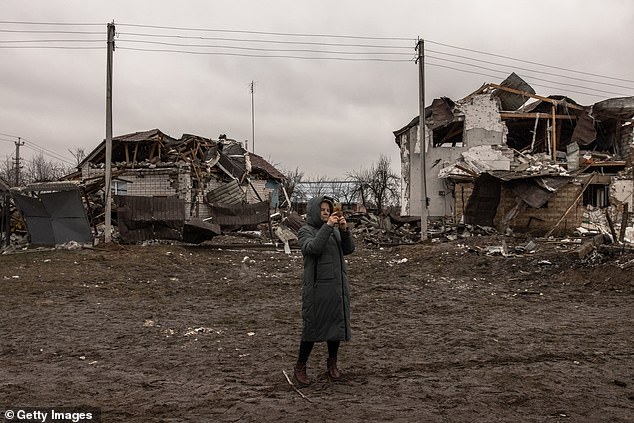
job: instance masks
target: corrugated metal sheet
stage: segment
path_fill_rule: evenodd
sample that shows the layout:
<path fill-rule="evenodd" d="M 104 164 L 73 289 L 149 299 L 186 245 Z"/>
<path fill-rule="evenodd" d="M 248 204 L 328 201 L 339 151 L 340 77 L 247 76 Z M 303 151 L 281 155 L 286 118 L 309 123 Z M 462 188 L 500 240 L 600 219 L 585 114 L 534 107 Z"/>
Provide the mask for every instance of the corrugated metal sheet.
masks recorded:
<path fill-rule="evenodd" d="M 246 196 L 239 184 L 237 180 L 232 180 L 232 181 L 212 190 L 207 193 L 207 202 L 210 204 L 220 203 L 225 204 L 237 204 L 246 202 Z"/>
<path fill-rule="evenodd" d="M 261 202 L 252 204 L 214 204 L 210 206 L 211 223 L 219 224 L 224 231 L 254 228 L 259 224 L 269 222 L 269 202 Z"/>
<path fill-rule="evenodd" d="M 26 224 L 29 234 L 31 243 L 43 245 L 58 245 L 73 241 L 84 243 L 92 243 L 92 233 L 84 207 L 78 189 L 41 194 L 38 198 L 14 193 L 13 197 L 25 218 Z"/>
<path fill-rule="evenodd" d="M 121 237 L 124 242 L 136 242 L 154 239 L 171 239 L 180 240 L 185 219 L 185 204 L 184 200 L 172 197 L 115 196 L 114 200 L 117 207 L 118 225 Z"/>

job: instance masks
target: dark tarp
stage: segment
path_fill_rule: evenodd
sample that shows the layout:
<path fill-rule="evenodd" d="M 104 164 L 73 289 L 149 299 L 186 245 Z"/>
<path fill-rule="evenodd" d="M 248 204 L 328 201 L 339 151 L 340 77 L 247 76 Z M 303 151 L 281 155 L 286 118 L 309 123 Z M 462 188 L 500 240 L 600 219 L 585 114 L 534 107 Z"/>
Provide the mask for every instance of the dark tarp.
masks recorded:
<path fill-rule="evenodd" d="M 173 197 L 116 196 L 114 196 L 114 200 L 117 207 L 118 228 L 123 242 L 136 242 L 154 239 L 165 239 L 180 240 L 185 219 L 185 204 L 184 200 Z"/>
<path fill-rule="evenodd" d="M 577 118 L 577 121 L 572 135 L 571 142 L 575 142 L 581 146 L 586 146 L 590 144 L 595 140 L 597 135 L 596 130 L 594 126 L 594 121 L 587 111 L 580 114 Z"/>
<path fill-rule="evenodd" d="M 497 89 L 493 91 L 493 95 L 499 98 L 501 105 L 501 110 L 508 111 L 513 111 L 518 109 L 530 98 L 519 94 L 512 93 L 507 91 Z M 535 94 L 535 90 L 519 76 L 513 72 L 500 84 L 502 86 L 522 91 L 532 94 Z"/>
<path fill-rule="evenodd" d="M 63 191 L 43 193 L 36 198 L 15 193 L 13 196 L 25 220 L 31 243 L 42 245 L 58 245 L 73 241 L 81 243 L 92 243 L 93 239 L 90 227 L 79 191 L 76 189 Z"/>
<path fill-rule="evenodd" d="M 198 244 L 211 239 L 215 236 L 222 234 L 220 226 L 217 224 L 208 223 L 200 219 L 192 219 L 184 223 L 183 232 L 183 242 Z"/>
<path fill-rule="evenodd" d="M 432 112 L 431 121 L 432 119 L 431 128 L 432 130 L 446 125 L 454 121 L 454 115 L 452 110 L 454 106 L 453 101 L 446 97 L 442 97 L 433 100 L 431 106 Z"/>
<path fill-rule="evenodd" d="M 569 182 L 569 177 L 561 176 L 557 177 L 545 177 L 522 179 L 514 180 L 509 182 L 509 186 L 514 194 L 531 207 L 535 208 L 539 208 L 546 204 L 552 195 L 561 187 L 565 185 Z"/>
<path fill-rule="evenodd" d="M 268 223 L 270 218 L 269 211 L 269 204 L 267 201 L 251 204 L 209 204 L 210 212 L 211 222 L 220 225 L 223 231 L 229 231 L 243 229 L 255 229 L 259 223 Z"/>

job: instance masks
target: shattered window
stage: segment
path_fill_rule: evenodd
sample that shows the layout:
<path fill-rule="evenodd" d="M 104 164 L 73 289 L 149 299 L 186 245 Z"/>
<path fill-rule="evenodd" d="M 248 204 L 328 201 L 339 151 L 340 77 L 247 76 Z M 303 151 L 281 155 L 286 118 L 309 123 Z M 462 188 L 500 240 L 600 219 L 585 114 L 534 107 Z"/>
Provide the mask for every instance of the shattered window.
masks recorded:
<path fill-rule="evenodd" d="M 127 195 L 128 191 L 127 188 L 127 182 L 125 181 L 113 180 L 112 183 L 112 194 L 115 195 Z"/>
<path fill-rule="evenodd" d="M 585 190 L 583 196 L 583 205 L 586 206 L 590 205 L 594 207 L 605 207 L 609 206 L 609 185 L 594 184 L 590 184 Z"/>
<path fill-rule="evenodd" d="M 463 147 L 463 136 L 464 122 L 460 121 L 458 122 L 453 122 L 447 125 L 432 130 L 433 136 L 433 147 Z"/>

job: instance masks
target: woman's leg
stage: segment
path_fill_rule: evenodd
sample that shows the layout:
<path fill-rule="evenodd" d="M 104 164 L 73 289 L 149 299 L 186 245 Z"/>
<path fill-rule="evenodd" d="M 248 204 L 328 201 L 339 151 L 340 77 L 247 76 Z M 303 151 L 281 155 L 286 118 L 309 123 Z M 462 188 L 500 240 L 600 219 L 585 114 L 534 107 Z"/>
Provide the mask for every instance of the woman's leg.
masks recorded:
<path fill-rule="evenodd" d="M 328 350 L 328 354 L 329 358 L 334 359 L 338 358 L 337 357 L 338 351 L 340 345 L 340 341 L 327 341 Z"/>
<path fill-rule="evenodd" d="M 294 374 L 295 378 L 301 387 L 310 385 L 311 381 L 307 374 L 306 367 L 307 362 L 314 345 L 314 342 L 305 341 L 301 341 L 300 346 L 299 352 L 298 359 L 294 369 Z"/>
<path fill-rule="evenodd" d="M 306 363 L 312 351 L 314 344 L 314 342 L 310 341 L 301 341 L 300 346 L 298 358 L 298 362 L 302 363 Z"/>
<path fill-rule="evenodd" d="M 328 356 L 327 363 L 328 375 L 330 379 L 335 381 L 340 379 L 341 375 L 337 367 L 337 355 L 340 343 L 340 341 L 328 341 Z"/>

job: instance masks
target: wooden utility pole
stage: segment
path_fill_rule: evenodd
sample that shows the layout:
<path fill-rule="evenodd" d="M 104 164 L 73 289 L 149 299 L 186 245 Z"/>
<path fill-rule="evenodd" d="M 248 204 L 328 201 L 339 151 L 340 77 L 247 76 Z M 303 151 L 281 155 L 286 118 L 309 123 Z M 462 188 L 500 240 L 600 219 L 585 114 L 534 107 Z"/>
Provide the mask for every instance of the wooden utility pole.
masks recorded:
<path fill-rule="evenodd" d="M 15 186 L 18 187 L 20 186 L 21 167 L 20 150 L 20 146 L 24 145 L 24 141 L 23 140 L 22 142 L 20 137 L 18 137 L 18 141 L 15 141 L 14 143 L 16 147 L 15 162 Z"/>
<path fill-rule="evenodd" d="M 104 186 L 105 192 L 105 221 L 104 242 L 107 243 L 111 242 L 111 215 L 112 207 L 111 203 L 112 199 L 111 189 L 112 159 L 112 83 L 113 61 L 115 27 L 114 22 L 107 25 L 107 55 L 106 90 L 106 129 L 105 152 L 105 182 Z"/>
<path fill-rule="evenodd" d="M 255 149 L 254 144 L 255 144 L 254 125 L 254 83 L 252 80 L 250 84 L 251 102 L 252 132 L 252 152 L 255 153 Z"/>
<path fill-rule="evenodd" d="M 418 39 L 417 48 L 418 55 L 417 59 L 419 72 L 419 142 L 420 150 L 421 184 L 421 240 L 426 240 L 428 228 L 427 222 L 428 218 L 427 189 L 426 184 L 426 136 L 425 113 L 425 80 L 424 57 L 424 40 Z"/>

